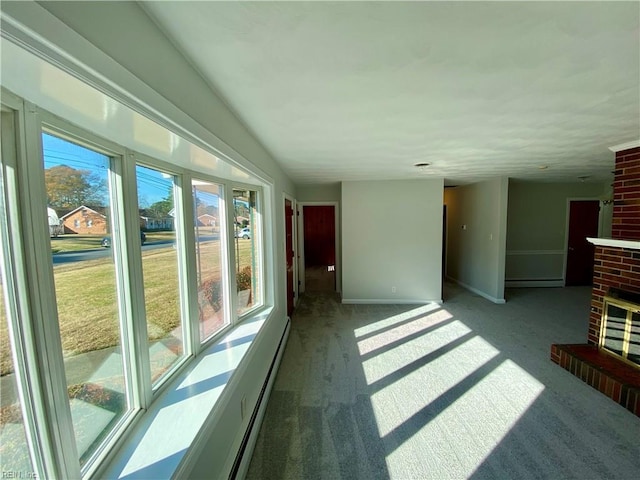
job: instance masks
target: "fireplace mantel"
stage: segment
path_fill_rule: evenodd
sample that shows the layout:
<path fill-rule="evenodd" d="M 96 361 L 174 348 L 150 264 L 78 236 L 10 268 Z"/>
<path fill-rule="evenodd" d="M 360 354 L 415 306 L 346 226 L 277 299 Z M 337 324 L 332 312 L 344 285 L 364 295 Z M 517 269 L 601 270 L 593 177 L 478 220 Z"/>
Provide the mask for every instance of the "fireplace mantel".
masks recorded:
<path fill-rule="evenodd" d="M 640 241 L 634 240 L 623 240 L 608 238 L 597 238 L 587 237 L 587 240 L 591 243 L 597 246 L 624 248 L 640 250 Z"/>

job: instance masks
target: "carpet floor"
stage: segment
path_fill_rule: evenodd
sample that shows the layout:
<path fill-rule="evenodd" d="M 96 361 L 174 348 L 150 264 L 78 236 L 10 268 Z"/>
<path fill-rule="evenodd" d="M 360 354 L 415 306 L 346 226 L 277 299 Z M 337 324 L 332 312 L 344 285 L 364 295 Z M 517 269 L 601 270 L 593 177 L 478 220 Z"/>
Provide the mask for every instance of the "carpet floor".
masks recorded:
<path fill-rule="evenodd" d="M 497 305 L 454 285 L 446 284 L 443 305 L 342 305 L 335 293 L 309 293 L 303 296 L 293 316 L 290 335 L 270 398 L 247 475 L 247 479 L 504 479 L 640 479 L 640 419 L 549 360 L 551 343 L 581 343 L 586 340 L 590 292 L 589 287 L 508 290 L 506 305 Z"/>

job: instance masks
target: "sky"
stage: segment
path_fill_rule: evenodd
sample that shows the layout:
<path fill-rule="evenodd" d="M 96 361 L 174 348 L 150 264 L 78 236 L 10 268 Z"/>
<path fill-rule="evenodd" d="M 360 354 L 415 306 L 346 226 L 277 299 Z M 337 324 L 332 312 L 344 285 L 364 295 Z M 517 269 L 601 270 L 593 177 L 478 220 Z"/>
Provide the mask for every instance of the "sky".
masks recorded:
<path fill-rule="evenodd" d="M 48 169 L 55 166 L 64 165 L 81 170 L 87 170 L 97 176 L 99 180 L 104 180 L 106 185 L 109 163 L 109 157 L 82 146 L 77 145 L 66 140 L 44 133 L 43 137 L 44 168 Z M 167 197 L 172 184 L 171 177 L 167 178 L 159 171 L 137 165 L 136 170 L 138 195 L 140 207 L 144 208 Z"/>

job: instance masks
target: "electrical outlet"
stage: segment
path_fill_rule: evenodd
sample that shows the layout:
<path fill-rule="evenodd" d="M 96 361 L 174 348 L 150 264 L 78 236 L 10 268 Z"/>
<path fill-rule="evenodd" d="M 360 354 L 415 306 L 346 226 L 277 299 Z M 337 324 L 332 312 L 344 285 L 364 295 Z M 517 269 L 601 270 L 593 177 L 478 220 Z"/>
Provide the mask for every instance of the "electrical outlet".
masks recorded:
<path fill-rule="evenodd" d="M 394 286 L 391 287 L 391 292 L 394 293 L 396 293 L 396 287 Z"/>
<path fill-rule="evenodd" d="M 245 417 L 246 413 L 246 396 L 243 396 L 240 403 L 241 419 L 242 421 Z"/>

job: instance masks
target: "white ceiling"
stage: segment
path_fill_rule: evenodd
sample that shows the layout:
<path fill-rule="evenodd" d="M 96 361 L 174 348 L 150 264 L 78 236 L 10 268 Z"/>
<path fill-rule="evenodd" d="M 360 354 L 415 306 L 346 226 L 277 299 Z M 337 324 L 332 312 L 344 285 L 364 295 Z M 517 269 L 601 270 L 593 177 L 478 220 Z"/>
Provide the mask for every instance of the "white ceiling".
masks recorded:
<path fill-rule="evenodd" d="M 614 156 L 606 147 L 640 139 L 640 3 L 597 2 L 464 2 L 357 3 L 345 2 L 169 2 L 144 2 L 143 7 L 298 184 L 322 183 L 351 180 L 443 177 L 449 186 L 503 175 L 518 179 L 573 181 L 588 175 L 587 182 L 610 179 Z M 428 161 L 432 166 L 421 172 L 412 165 Z"/>

